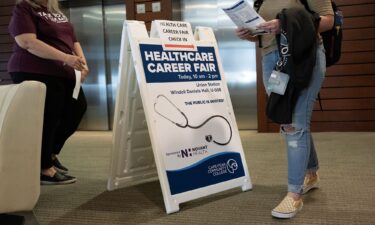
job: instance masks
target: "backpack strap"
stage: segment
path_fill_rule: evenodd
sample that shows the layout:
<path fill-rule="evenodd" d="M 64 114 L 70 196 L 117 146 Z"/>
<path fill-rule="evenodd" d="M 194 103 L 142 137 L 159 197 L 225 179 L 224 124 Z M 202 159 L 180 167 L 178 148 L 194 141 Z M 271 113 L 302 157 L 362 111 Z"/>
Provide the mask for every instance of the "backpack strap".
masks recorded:
<path fill-rule="evenodd" d="M 305 9 L 311 13 L 313 13 L 313 12 L 310 8 L 307 2 L 307 0 L 300 0 L 300 2 L 304 5 Z"/>
<path fill-rule="evenodd" d="M 263 2 L 263 0 L 255 0 L 253 5 L 253 9 L 254 8 L 256 12 L 258 12 Z M 258 35 L 258 47 L 260 48 L 264 47 L 262 45 L 262 40 L 260 35 Z"/>
<path fill-rule="evenodd" d="M 256 11 L 257 12 L 258 12 L 263 2 L 263 0 L 255 0 L 253 6 L 253 7 Z"/>
<path fill-rule="evenodd" d="M 319 91 L 317 98 L 318 97 L 319 104 L 321 112 L 322 110 L 323 112 L 323 109 L 321 101 L 321 96 Z"/>

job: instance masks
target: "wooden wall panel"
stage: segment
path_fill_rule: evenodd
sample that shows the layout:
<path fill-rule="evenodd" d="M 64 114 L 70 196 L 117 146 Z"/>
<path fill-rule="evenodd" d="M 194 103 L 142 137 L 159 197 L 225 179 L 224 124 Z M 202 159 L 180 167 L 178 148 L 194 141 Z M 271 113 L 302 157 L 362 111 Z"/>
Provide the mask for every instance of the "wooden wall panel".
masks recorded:
<path fill-rule="evenodd" d="M 374 63 L 375 61 L 375 51 L 367 51 L 365 52 L 350 52 L 342 53 L 341 57 L 338 63 L 339 64 L 348 64 L 353 63 L 357 64 L 360 63 Z"/>
<path fill-rule="evenodd" d="M 14 3 L 15 5 L 15 0 L 1 0 L 0 6 L 9 6 L 13 7 Z"/>
<path fill-rule="evenodd" d="M 13 43 L 13 39 L 9 36 L 11 35 L 5 34 L 7 35 L 0 35 L 0 44 L 9 44 Z"/>
<path fill-rule="evenodd" d="M 369 3 L 374 3 L 374 0 L 334 0 L 337 5 L 341 6 L 350 5 L 348 6 L 352 5 L 355 5 Z"/>
<path fill-rule="evenodd" d="M 16 1 L 12 0 L 1 0 L 0 3 L 0 85 L 11 83 L 11 81 L 8 73 L 7 72 L 7 63 L 10 56 L 12 50 L 13 40 L 10 36 L 8 30 L 8 26 L 11 16 L 13 7 Z"/>
<path fill-rule="evenodd" d="M 340 76 L 336 77 L 332 76 L 326 77 L 322 87 L 323 87 L 322 90 L 326 90 L 326 88 L 332 88 L 353 87 L 375 87 L 375 76 L 373 75 L 357 75 L 355 76 Z"/>
<path fill-rule="evenodd" d="M 374 74 L 375 72 L 375 64 L 373 63 L 366 63 L 364 64 L 342 64 L 344 65 L 339 64 L 331 67 L 327 69 L 327 76 L 331 76 L 333 75 L 337 76 L 339 75 L 343 76 L 348 75 L 357 75 L 370 74 Z"/>
<path fill-rule="evenodd" d="M 3 26 L 1 25 L 6 25 L 7 26 L 9 22 L 10 17 L 8 16 L 0 16 L 0 25 Z"/>
<path fill-rule="evenodd" d="M 13 6 L 11 5 L 0 5 L 0 16 L 11 16 L 12 10 L 13 10 Z M 3 4 L 3 2 L 0 3 Z"/>
<path fill-rule="evenodd" d="M 5 35 L 3 34 L 8 35 L 9 34 L 8 30 L 8 26 L 6 25 L 1 25 L 0 28 L 0 34 Z"/>
<path fill-rule="evenodd" d="M 7 62 L 11 54 L 12 53 L 4 53 L 0 54 L 0 62 Z"/>
<path fill-rule="evenodd" d="M 371 87 L 362 87 L 336 88 L 322 88 L 320 92 L 321 97 L 322 95 L 326 99 L 336 99 L 340 98 L 340 99 L 361 98 L 375 98 L 375 86 Z"/>
<path fill-rule="evenodd" d="M 346 122 L 353 121 L 353 115 L 354 116 L 358 119 L 354 120 L 355 121 L 372 121 L 375 113 L 375 110 L 363 110 L 337 111 L 331 111 L 323 112 L 325 111 L 315 110 L 313 114 L 312 119 L 313 121 L 318 122 L 332 122 L 336 121 L 340 122 L 345 121 L 348 121 Z"/>
<path fill-rule="evenodd" d="M 343 40 L 345 41 L 354 40 L 373 39 L 375 38 L 375 28 L 359 28 L 357 29 L 346 29 L 345 31 L 345 35 L 343 36 Z M 375 16 L 373 19 L 375 20 Z"/>
<path fill-rule="evenodd" d="M 349 5 L 344 6 L 340 6 L 340 9 L 344 12 L 344 16 L 347 17 L 351 17 L 370 16 L 374 16 L 375 6 L 374 2 L 371 3 L 367 4 Z"/>
<path fill-rule="evenodd" d="M 12 52 L 12 45 L 11 43 L 7 43 L 5 44 L 0 44 L 0 53 L 7 53 Z"/>
<path fill-rule="evenodd" d="M 364 98 L 352 99 L 346 98 L 348 99 L 321 99 L 321 103 L 317 101 L 314 106 L 314 110 L 317 111 L 322 111 L 323 113 L 331 111 L 350 110 L 366 110 L 375 109 L 375 99 L 373 98 Z M 357 118 L 353 118 L 353 120 L 357 120 Z M 322 105 L 322 109 L 320 106 L 320 103 Z"/>
<path fill-rule="evenodd" d="M 344 16 L 342 55 L 339 62 L 335 65 L 327 68 L 326 78 L 320 91 L 322 110 L 318 101 L 314 105 L 311 128 L 314 131 L 375 131 L 375 0 L 334 0 L 343 12 Z M 279 125 L 268 120 L 264 114 L 264 109 L 266 104 L 267 98 L 264 92 L 262 83 L 258 81 L 258 107 L 264 108 L 258 111 L 258 132 L 279 132 Z M 261 70 L 258 70 L 258 80 L 262 80 L 261 75 Z M 261 67 L 259 59 L 256 66 Z"/>
<path fill-rule="evenodd" d="M 365 27 L 374 27 L 375 25 L 375 16 L 373 15 L 358 17 L 346 17 L 346 15 L 343 16 L 345 16 L 344 21 L 343 29 L 345 29 L 356 28 L 354 29 Z"/>
<path fill-rule="evenodd" d="M 346 41 L 344 40 L 342 44 L 342 52 L 350 52 L 369 51 L 375 51 L 375 43 L 373 39 L 371 40 L 362 40 Z"/>

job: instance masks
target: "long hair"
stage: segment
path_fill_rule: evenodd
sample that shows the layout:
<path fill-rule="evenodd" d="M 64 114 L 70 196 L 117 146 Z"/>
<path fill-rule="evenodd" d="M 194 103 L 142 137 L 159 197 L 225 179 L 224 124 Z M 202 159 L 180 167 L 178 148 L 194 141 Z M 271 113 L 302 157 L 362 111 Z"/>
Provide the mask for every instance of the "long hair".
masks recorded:
<path fill-rule="evenodd" d="M 49 12 L 56 13 L 62 13 L 61 9 L 60 11 L 58 0 L 48 0 L 47 3 L 47 8 Z M 28 3 L 34 8 L 40 8 L 43 4 L 46 1 L 42 0 L 16 0 L 16 4 L 18 4 L 24 1 Z"/>

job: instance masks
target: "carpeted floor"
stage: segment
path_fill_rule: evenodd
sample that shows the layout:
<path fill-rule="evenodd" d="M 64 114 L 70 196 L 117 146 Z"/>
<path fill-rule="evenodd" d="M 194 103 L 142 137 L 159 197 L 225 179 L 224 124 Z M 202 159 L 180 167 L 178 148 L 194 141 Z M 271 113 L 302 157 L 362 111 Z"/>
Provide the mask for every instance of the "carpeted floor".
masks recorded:
<path fill-rule="evenodd" d="M 77 132 L 66 144 L 60 157 L 61 161 L 69 167 L 72 175 L 77 176 L 78 182 L 72 185 L 50 186 L 42 186 L 40 198 L 34 211 L 40 225 L 113 225 L 144 224 L 176 225 L 185 224 L 191 225 L 200 224 L 330 224 L 343 225 L 347 224 L 366 225 L 375 224 L 375 133 L 314 133 L 315 142 L 320 162 L 321 188 L 313 191 L 304 196 L 304 208 L 296 217 L 290 220 L 281 220 L 272 218 L 269 211 L 282 199 L 286 192 L 286 155 L 283 141 L 279 134 L 259 134 L 253 131 L 241 131 L 240 133 L 253 185 L 253 191 L 243 192 L 238 188 L 185 203 L 180 205 L 180 212 L 169 215 L 165 213 L 164 204 L 159 182 L 152 182 L 110 192 L 106 191 L 107 178 L 109 169 L 109 161 L 112 136 L 110 132 Z"/>

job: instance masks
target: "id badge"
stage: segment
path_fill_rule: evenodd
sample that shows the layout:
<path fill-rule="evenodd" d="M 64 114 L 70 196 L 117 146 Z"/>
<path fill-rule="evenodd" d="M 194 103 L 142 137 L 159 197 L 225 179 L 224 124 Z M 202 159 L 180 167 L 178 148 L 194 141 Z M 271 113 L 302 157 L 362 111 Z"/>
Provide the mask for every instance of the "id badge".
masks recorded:
<path fill-rule="evenodd" d="M 289 79 L 289 75 L 285 73 L 279 71 L 273 70 L 269 79 L 268 82 L 269 87 L 268 87 L 270 92 L 272 92 L 276 93 L 280 95 L 284 95 Z"/>

